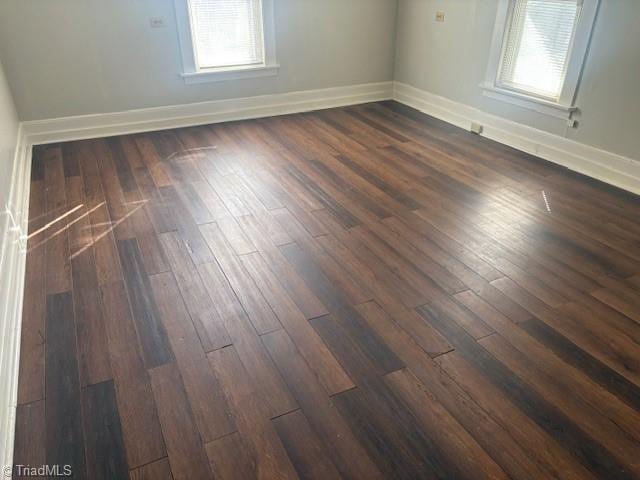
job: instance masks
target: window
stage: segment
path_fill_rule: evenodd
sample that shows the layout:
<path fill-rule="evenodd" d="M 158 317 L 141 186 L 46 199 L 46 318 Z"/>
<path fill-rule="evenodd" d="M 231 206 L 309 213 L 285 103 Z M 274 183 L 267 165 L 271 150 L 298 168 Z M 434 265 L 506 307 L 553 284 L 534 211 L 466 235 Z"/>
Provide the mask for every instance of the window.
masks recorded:
<path fill-rule="evenodd" d="M 273 22 L 273 0 L 175 0 L 178 24 L 183 57 L 184 77 L 187 83 L 199 83 L 211 81 L 232 80 L 250 77 L 273 75 L 277 73 L 278 66 L 275 62 L 275 48 Z"/>
<path fill-rule="evenodd" d="M 566 118 L 576 108 L 573 104 L 598 5 L 598 0 L 502 0 L 498 13 L 490 60 L 484 87 L 488 96 L 553 115 Z"/>

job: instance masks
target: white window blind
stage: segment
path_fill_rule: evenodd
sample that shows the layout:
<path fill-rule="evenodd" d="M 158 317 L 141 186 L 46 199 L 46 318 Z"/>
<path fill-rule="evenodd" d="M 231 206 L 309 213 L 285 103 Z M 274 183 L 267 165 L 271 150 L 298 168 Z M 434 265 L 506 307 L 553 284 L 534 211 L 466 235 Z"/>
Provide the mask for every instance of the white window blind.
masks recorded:
<path fill-rule="evenodd" d="M 498 83 L 501 87 L 521 91 L 553 100 L 558 100 L 562 92 L 574 36 L 582 5 L 582 0 L 512 0 L 510 22 L 506 31 L 500 68 L 498 76 Z"/>
<path fill-rule="evenodd" d="M 189 0 L 193 39 L 197 66 L 201 69 L 255 65 L 264 63 L 264 42 L 261 0 Z"/>

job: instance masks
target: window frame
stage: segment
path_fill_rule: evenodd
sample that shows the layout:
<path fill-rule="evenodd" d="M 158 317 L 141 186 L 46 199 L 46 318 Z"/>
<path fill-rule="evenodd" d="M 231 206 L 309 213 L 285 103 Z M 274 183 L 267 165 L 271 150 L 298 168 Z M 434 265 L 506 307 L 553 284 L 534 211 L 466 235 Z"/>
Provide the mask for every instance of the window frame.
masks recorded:
<path fill-rule="evenodd" d="M 480 86 L 484 90 L 483 95 L 494 99 L 499 100 L 555 117 L 568 119 L 577 108 L 575 104 L 577 90 L 587 54 L 599 6 L 600 0 L 583 0 L 581 12 L 578 19 L 572 44 L 569 54 L 567 69 L 560 98 L 556 101 L 519 91 L 501 87 L 498 80 L 503 54 L 503 49 L 513 9 L 514 0 L 500 0 L 498 7 L 487 69 L 484 82 Z"/>
<path fill-rule="evenodd" d="M 187 84 L 195 84 L 251 78 L 273 76 L 277 75 L 279 68 L 276 58 L 276 38 L 274 14 L 274 0 L 261 0 L 264 43 L 264 63 L 224 67 L 201 69 L 198 65 L 195 44 L 192 29 L 189 0 L 174 0 L 183 70 L 181 75 Z"/>

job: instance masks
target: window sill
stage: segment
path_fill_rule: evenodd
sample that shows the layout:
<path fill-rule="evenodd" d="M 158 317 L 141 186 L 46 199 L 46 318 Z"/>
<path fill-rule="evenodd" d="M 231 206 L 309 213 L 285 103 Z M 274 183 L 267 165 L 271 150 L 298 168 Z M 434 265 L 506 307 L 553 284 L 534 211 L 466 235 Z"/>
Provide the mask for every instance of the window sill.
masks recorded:
<path fill-rule="evenodd" d="M 234 80 L 262 77 L 274 76 L 278 74 L 279 64 L 272 64 L 270 65 L 257 65 L 238 67 L 219 69 L 202 70 L 195 72 L 188 72 L 181 74 L 186 84 L 196 84 Z"/>
<path fill-rule="evenodd" d="M 509 103 L 547 115 L 566 120 L 569 119 L 572 113 L 577 110 L 577 107 L 564 105 L 532 96 L 500 88 L 490 84 L 481 84 L 480 87 L 484 90 L 483 95 L 487 97 Z"/>

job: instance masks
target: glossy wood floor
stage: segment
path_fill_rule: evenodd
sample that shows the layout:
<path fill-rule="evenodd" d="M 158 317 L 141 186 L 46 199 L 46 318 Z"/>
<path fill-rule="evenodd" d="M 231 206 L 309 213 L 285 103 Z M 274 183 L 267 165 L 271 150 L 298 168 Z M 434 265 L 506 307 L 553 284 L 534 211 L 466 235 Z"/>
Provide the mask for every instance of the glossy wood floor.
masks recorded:
<path fill-rule="evenodd" d="M 490 478 L 547 479 L 640 478 L 640 201 L 636 198 L 389 102 L 267 119 L 38 147 L 34 155 L 15 458 L 15 464 L 72 464 L 76 478 L 103 479 L 275 479 Z"/>

